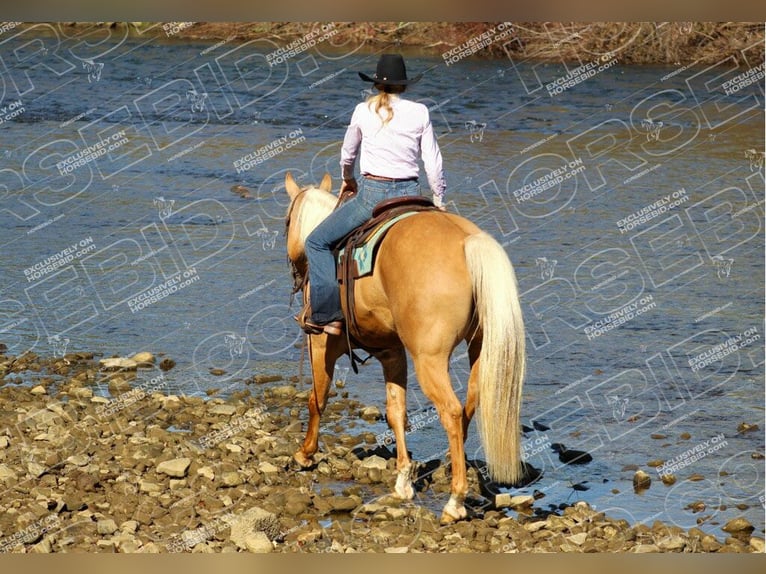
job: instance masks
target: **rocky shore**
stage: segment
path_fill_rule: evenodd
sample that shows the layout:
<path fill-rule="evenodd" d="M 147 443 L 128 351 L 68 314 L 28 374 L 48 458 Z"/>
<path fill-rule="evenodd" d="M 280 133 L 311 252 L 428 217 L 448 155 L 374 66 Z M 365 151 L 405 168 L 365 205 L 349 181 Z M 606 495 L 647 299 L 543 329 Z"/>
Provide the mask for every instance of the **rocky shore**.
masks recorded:
<path fill-rule="evenodd" d="M 381 416 L 376 408 L 351 399 L 342 388 L 336 389 L 323 419 L 319 463 L 309 471 L 295 471 L 290 459 L 303 437 L 308 386 L 276 376 L 253 376 L 247 389 L 228 398 L 173 395 L 168 392 L 163 374 L 174 365 L 144 352 L 130 358 L 100 360 L 91 353 L 75 353 L 49 359 L 28 353 L 19 357 L 0 354 L 0 553 L 101 552 L 139 553 L 298 552 L 429 552 L 538 552 L 727 553 L 764 552 L 764 542 L 743 517 L 725 524 L 721 539 L 695 528 L 687 530 L 661 523 L 632 525 L 597 512 L 584 502 L 560 506 L 556 513 L 542 512 L 535 497 L 488 494 L 475 467 L 469 470 L 470 519 L 448 526 L 439 525 L 439 512 L 449 493 L 449 476 L 443 461 L 422 462 L 417 484 L 419 492 L 412 503 L 390 498 L 395 477 L 393 453 L 379 446 L 363 420 Z"/>

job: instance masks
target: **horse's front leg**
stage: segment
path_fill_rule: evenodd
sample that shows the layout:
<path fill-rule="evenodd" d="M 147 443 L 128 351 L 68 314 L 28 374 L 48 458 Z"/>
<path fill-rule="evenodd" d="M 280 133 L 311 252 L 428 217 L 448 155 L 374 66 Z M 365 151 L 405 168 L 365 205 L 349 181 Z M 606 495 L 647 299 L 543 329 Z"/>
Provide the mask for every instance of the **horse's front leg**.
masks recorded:
<path fill-rule="evenodd" d="M 400 348 L 384 352 L 376 355 L 381 362 L 386 383 L 386 415 L 387 421 L 395 436 L 397 453 L 397 467 L 398 473 L 394 493 L 399 499 L 410 500 L 415 496 L 412 481 L 414 467 L 408 453 L 405 436 L 406 413 L 407 364 L 404 350 Z"/>
<path fill-rule="evenodd" d="M 311 467 L 314 463 L 313 456 L 318 451 L 318 445 L 320 418 L 326 406 L 334 372 L 335 363 L 342 354 L 346 352 L 347 345 L 343 337 L 332 337 L 322 334 L 309 336 L 309 347 L 313 384 L 309 399 L 309 419 L 305 438 L 302 446 L 294 455 L 295 461 L 303 468 Z"/>

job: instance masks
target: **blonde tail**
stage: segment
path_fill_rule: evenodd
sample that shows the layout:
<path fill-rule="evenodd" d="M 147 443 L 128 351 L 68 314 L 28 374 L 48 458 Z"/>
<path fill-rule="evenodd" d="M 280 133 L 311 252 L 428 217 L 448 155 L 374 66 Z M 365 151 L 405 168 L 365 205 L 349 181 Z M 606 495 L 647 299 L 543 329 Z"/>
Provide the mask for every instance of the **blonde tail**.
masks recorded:
<path fill-rule="evenodd" d="M 479 432 L 487 460 L 489 473 L 492 479 L 504 483 L 516 483 L 521 477 L 520 413 L 522 389 L 525 372 L 525 332 L 515 273 L 504 248 L 488 234 L 481 232 L 467 237 L 465 244 L 466 259 L 473 286 L 473 292 L 483 337 L 483 341 L 479 358 L 478 391 L 480 415 L 479 420 Z"/>

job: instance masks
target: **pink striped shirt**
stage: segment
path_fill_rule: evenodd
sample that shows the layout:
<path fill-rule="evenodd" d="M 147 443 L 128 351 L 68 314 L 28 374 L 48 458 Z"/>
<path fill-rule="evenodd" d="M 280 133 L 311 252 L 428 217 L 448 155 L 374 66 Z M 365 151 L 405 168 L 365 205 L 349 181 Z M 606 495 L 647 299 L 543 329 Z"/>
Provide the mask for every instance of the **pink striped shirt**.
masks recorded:
<path fill-rule="evenodd" d="M 427 106 L 391 94 L 390 103 L 395 115 L 384 127 L 381 115 L 375 115 L 374 108 L 364 101 L 356 106 L 345 135 L 341 152 L 342 177 L 347 180 L 354 176 L 354 166 L 358 155 L 360 173 L 399 179 L 418 177 L 419 173 L 418 159 L 422 158 L 426 175 L 437 206 L 442 205 L 446 185 L 443 174 L 441 153 L 434 134 Z"/>

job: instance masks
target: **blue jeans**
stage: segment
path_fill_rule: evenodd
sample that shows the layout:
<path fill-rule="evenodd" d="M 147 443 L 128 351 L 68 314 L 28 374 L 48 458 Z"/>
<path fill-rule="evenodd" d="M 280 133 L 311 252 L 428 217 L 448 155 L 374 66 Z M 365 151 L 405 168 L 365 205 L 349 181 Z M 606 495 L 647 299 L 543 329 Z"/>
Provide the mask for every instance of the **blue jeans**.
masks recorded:
<path fill-rule="evenodd" d="M 343 318 L 341 307 L 339 287 L 336 272 L 336 264 L 332 251 L 338 241 L 370 218 L 374 207 L 381 201 L 394 197 L 419 195 L 420 189 L 418 180 L 394 182 L 388 182 L 361 178 L 356 196 L 346 202 L 338 209 L 334 211 L 311 232 L 306 240 L 305 250 L 308 260 L 311 308 L 313 321 L 319 324 L 323 324 Z"/>

